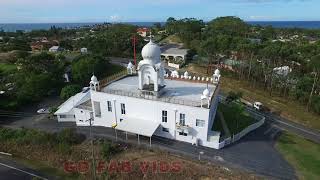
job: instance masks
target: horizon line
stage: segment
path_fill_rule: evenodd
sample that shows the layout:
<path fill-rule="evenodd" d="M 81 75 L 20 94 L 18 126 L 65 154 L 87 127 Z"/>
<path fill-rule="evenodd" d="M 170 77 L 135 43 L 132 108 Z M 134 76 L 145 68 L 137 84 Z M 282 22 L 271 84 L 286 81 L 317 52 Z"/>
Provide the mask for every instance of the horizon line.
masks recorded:
<path fill-rule="evenodd" d="M 110 22 L 96 21 L 98 22 L 93 21 L 83 22 L 79 21 L 81 22 L 73 21 L 75 22 L 8 22 L 10 23 L 4 22 L 0 22 L 0 24 L 75 24 L 79 23 L 84 24 L 86 23 L 95 24 L 95 23 L 98 24 L 108 23 L 113 24 L 120 23 L 118 24 L 125 23 L 164 23 L 167 21 L 126 21 Z M 320 22 L 320 20 L 242 20 L 245 22 Z M 210 22 L 211 20 L 209 21 L 202 21 L 205 22 Z M 202 19 L 197 19 L 200 20 Z"/>

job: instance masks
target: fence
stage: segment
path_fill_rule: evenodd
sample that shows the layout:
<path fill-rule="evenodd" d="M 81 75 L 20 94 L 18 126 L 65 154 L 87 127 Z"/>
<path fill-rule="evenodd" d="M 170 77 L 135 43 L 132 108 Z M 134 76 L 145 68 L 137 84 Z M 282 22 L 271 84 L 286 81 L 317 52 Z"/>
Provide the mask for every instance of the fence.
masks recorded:
<path fill-rule="evenodd" d="M 122 71 L 106 78 L 101 80 L 100 82 L 100 86 L 103 87 L 114 81 L 122 78 L 126 76 L 127 75 L 127 71 Z"/>
<path fill-rule="evenodd" d="M 226 139 L 220 143 L 219 144 L 219 149 L 227 145 L 235 142 L 239 140 L 244 136 L 250 132 L 256 129 L 262 125 L 263 125 L 265 121 L 265 117 L 262 116 L 252 112 L 248 111 L 248 113 L 256 119 L 259 119 L 259 121 L 249 126 L 237 134 L 232 137 L 230 137 Z"/>
<path fill-rule="evenodd" d="M 157 97 L 153 95 L 151 95 L 147 93 L 131 92 L 123 90 L 111 89 L 105 89 L 103 92 L 117 95 L 130 97 L 139 98 L 150 100 L 159 101 L 169 103 L 182 105 L 189 106 L 197 107 L 201 107 L 201 103 L 200 99 L 199 101 L 186 100 L 172 97 Z M 203 103 L 203 108 L 207 108 L 207 104 L 205 103 Z"/>

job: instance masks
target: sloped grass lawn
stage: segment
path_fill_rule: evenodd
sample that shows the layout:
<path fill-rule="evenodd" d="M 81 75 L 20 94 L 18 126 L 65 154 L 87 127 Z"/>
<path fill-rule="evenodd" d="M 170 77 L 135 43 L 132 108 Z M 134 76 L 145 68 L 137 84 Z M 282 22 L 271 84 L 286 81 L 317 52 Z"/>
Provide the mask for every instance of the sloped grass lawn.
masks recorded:
<path fill-rule="evenodd" d="M 276 144 L 276 147 L 289 163 L 294 166 L 297 171 L 300 180 L 301 179 L 312 180 L 316 180 L 320 179 L 320 144 L 315 143 L 305 139 L 293 134 L 287 133 L 289 132 L 284 132 L 279 138 Z"/>
<path fill-rule="evenodd" d="M 219 103 L 218 107 L 218 111 L 222 112 L 223 115 L 231 134 L 236 134 L 242 131 L 242 130 L 256 122 L 257 121 L 242 109 L 241 105 L 236 104 L 232 103 L 228 105 L 221 103 Z M 220 131 L 223 136 L 225 133 L 222 128 L 221 119 L 217 113 L 215 121 L 212 129 L 215 131 Z"/>

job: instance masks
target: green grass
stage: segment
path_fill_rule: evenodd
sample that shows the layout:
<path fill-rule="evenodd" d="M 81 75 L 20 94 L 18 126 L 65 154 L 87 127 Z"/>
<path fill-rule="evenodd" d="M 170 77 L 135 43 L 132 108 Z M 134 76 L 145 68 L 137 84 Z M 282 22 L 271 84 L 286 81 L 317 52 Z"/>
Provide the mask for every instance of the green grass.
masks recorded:
<path fill-rule="evenodd" d="M 182 43 L 181 39 L 177 36 L 175 35 L 171 35 L 167 37 L 161 41 L 159 42 L 162 43 L 172 43 L 173 44 L 178 43 Z"/>
<path fill-rule="evenodd" d="M 287 160 L 296 170 L 300 179 L 312 180 L 316 180 L 320 179 L 320 145 L 292 134 L 285 132 L 279 138 L 276 144 L 276 147 L 280 152 Z"/>
<path fill-rule="evenodd" d="M 220 103 L 218 106 L 218 111 L 222 112 L 223 115 L 231 134 L 236 134 L 240 132 L 247 127 L 256 122 L 255 119 L 248 114 L 244 111 L 237 109 L 242 107 L 236 107 L 240 105 L 234 104 L 227 105 Z M 218 131 L 221 132 L 222 136 L 226 134 L 223 130 L 219 115 L 217 113 L 215 121 L 212 128 L 214 131 Z"/>
<path fill-rule="evenodd" d="M 224 132 L 220 117 L 218 113 L 217 112 L 214 120 L 214 123 L 212 127 L 213 132 L 214 131 L 217 131 L 221 133 L 221 136 L 224 136 L 225 132 Z"/>
<path fill-rule="evenodd" d="M 0 71 L 6 74 L 10 73 L 16 70 L 17 69 L 16 65 L 12 64 L 4 63 L 0 63 Z"/>

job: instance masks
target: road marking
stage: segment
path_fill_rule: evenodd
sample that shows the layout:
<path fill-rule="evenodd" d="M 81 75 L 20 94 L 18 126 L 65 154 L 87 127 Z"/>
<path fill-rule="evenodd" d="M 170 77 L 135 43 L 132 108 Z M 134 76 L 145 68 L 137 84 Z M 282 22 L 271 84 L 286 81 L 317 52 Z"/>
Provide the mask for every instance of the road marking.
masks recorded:
<path fill-rule="evenodd" d="M 319 137 L 320 137 L 318 134 L 311 132 L 310 132 L 306 130 L 295 126 L 291 124 L 289 124 L 278 119 L 274 121 L 279 122 L 288 126 L 291 126 L 292 127 L 300 130 L 313 135 Z M 273 119 L 272 117 L 271 119 Z"/>
<path fill-rule="evenodd" d="M 264 135 L 268 134 L 269 132 L 273 131 L 274 127 L 272 126 L 270 126 L 264 133 Z"/>
<path fill-rule="evenodd" d="M 320 137 L 320 135 L 309 131 L 299 127 L 297 127 L 291 124 L 284 122 L 280 119 L 271 117 L 270 115 L 265 114 L 256 112 L 252 110 L 248 109 L 245 110 L 252 112 L 250 113 L 255 113 L 257 115 L 262 115 L 267 117 L 272 121 L 276 122 L 281 123 L 288 126 L 299 130 L 312 135 L 318 137 Z"/>
<path fill-rule="evenodd" d="M 279 129 L 275 129 L 277 130 L 271 134 L 271 138 L 274 139 L 275 137 L 280 131 Z"/>
<path fill-rule="evenodd" d="M 19 171 L 32 176 L 35 177 L 45 180 L 49 180 L 48 179 L 34 174 L 20 169 L 14 167 L 1 163 L 0 164 L 0 165 L 5 166 L 5 167 Z"/>

